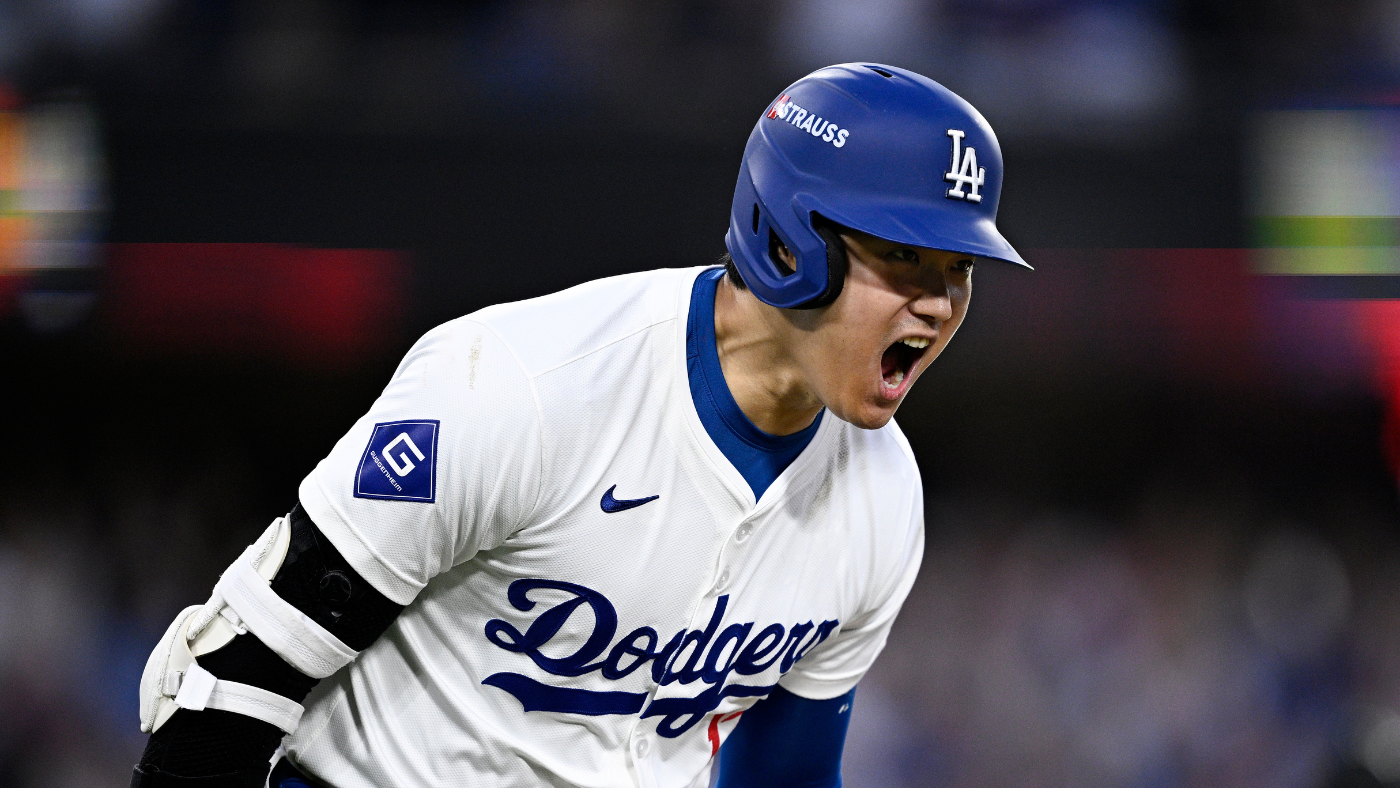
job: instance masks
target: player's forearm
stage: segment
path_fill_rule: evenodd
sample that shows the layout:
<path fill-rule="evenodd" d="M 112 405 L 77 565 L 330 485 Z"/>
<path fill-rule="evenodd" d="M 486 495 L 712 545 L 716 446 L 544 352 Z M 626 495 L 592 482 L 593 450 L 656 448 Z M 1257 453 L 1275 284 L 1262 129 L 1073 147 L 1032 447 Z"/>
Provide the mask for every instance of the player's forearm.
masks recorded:
<path fill-rule="evenodd" d="M 720 751 L 718 788 L 759 788 L 778 784 L 792 788 L 841 788 L 841 757 L 855 693 L 855 688 L 835 699 L 811 700 L 795 695 L 780 686 L 768 697 L 746 712 Z"/>
<path fill-rule="evenodd" d="M 337 668 L 336 659 L 349 659 L 381 635 L 402 609 L 360 578 L 299 506 L 290 514 L 280 552 L 276 537 L 259 544 L 259 556 L 242 555 L 239 561 L 278 559 L 275 575 L 269 566 L 252 579 L 243 567 L 244 589 L 229 587 L 229 577 L 238 575 L 238 562 L 226 573 L 212 602 L 196 612 L 187 611 L 162 641 L 143 675 L 143 729 L 155 729 L 132 781 L 133 788 L 196 786 L 203 788 L 239 788 L 264 785 L 270 759 L 284 735 L 296 726 L 301 703 L 317 681 Z M 237 621 L 249 631 L 226 638 L 217 637 L 219 626 L 232 633 L 225 621 Z M 197 658 L 188 666 L 177 656 L 187 645 Z M 214 688 L 201 693 L 192 691 L 200 680 Z M 226 606 L 220 595 L 238 600 Z M 255 587 L 259 581 L 269 583 L 262 592 Z M 186 638 L 192 625 L 202 631 Z"/>
<path fill-rule="evenodd" d="M 218 709 L 193 710 L 181 708 L 150 737 L 132 784 L 134 788 L 159 788 L 163 785 L 193 785 L 226 787 L 261 786 L 266 777 L 269 759 L 284 735 L 280 728 L 258 719 Z M 252 634 L 236 636 L 228 645 L 201 658 L 199 664 L 219 679 L 258 686 L 300 703 L 317 681 L 295 670 Z"/>

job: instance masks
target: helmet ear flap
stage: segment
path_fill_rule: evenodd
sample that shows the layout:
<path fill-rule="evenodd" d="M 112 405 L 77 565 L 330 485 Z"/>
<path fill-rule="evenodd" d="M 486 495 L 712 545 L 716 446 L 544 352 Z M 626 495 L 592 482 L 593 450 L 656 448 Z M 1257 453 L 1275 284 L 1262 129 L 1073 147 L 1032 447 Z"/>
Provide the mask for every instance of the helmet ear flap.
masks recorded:
<path fill-rule="evenodd" d="M 799 309 L 814 309 L 829 305 L 839 297 L 843 288 L 849 264 L 846 246 L 833 225 L 813 214 L 813 228 L 825 243 L 826 249 L 827 279 L 826 287 L 820 295 L 792 308 Z"/>

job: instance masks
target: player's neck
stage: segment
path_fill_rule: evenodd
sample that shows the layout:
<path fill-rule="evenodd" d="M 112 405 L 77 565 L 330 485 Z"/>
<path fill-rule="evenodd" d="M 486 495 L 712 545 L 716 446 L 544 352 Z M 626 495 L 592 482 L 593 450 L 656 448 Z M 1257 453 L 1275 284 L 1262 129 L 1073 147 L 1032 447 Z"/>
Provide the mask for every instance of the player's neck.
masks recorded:
<path fill-rule="evenodd" d="M 790 335 L 774 308 L 766 307 L 748 292 L 736 289 L 726 277 L 719 283 L 714 308 L 716 343 L 725 382 L 742 412 L 757 428 L 774 435 L 793 434 L 809 426 L 821 410 L 822 404 L 809 384 L 800 365 L 790 351 Z"/>

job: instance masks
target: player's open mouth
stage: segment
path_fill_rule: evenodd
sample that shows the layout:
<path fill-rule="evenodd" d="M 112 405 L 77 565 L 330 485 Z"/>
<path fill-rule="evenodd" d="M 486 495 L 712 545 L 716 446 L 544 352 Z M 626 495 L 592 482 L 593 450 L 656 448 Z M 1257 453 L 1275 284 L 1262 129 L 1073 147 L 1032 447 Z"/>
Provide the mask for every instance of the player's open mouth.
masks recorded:
<path fill-rule="evenodd" d="M 882 392 L 885 396 L 893 398 L 903 393 L 909 375 L 930 344 L 930 339 L 922 337 L 908 337 L 892 344 L 883 354 L 881 361 Z"/>

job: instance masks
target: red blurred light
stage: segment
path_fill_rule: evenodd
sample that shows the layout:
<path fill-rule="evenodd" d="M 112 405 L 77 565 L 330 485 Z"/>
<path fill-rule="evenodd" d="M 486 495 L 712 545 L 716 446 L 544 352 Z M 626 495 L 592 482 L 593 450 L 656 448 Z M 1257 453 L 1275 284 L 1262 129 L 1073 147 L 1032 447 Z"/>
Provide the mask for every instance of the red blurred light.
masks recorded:
<path fill-rule="evenodd" d="M 115 335 L 127 345 L 150 351 L 212 353 L 244 357 L 268 357 L 319 368 L 345 368 L 392 347 L 405 313 L 410 268 L 404 255 L 393 251 L 350 249 L 318 249 L 272 244 L 114 244 L 110 249 L 105 310 Z"/>

